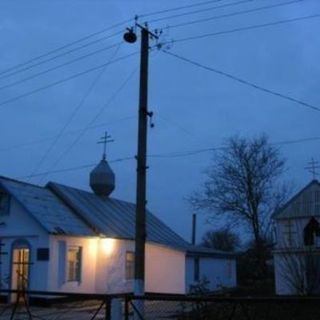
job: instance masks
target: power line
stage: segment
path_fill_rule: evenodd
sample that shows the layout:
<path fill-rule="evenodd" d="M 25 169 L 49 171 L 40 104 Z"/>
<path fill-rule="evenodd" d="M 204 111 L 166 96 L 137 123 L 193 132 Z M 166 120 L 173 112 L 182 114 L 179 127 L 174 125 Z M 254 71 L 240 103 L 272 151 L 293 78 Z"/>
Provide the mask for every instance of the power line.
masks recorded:
<path fill-rule="evenodd" d="M 101 70 L 100 71 L 94 79 L 88 89 L 85 93 L 80 101 L 80 102 L 73 111 L 62 128 L 61 129 L 58 134 L 54 140 L 50 145 L 40 160 L 37 164 L 32 174 L 35 174 L 46 159 L 65 131 L 88 97 L 91 93 L 93 89 L 105 71 L 108 65 Z M 113 55 L 110 57 L 109 62 L 115 57 L 119 50 L 121 43 L 119 43 Z"/>
<path fill-rule="evenodd" d="M 238 77 L 220 70 L 204 65 L 193 60 L 189 59 L 177 54 L 165 50 L 161 50 L 165 53 L 176 58 L 201 68 L 224 76 L 231 79 L 243 84 L 272 95 L 285 99 L 316 111 L 320 112 L 320 108 L 316 106 L 312 105 L 301 100 L 296 99 L 289 96 L 261 86 Z"/>
<path fill-rule="evenodd" d="M 167 20 L 175 18 L 183 17 L 189 15 L 197 14 L 203 12 L 207 12 L 209 11 L 233 6 L 254 1 L 256 0 L 242 0 L 240 1 L 234 2 L 221 5 L 208 8 L 201 9 L 189 12 L 167 16 L 155 19 L 148 21 L 148 23 L 151 23 L 160 21 Z"/>
<path fill-rule="evenodd" d="M 100 49 L 89 53 L 87 54 L 68 61 L 62 64 L 56 66 L 37 73 L 19 80 L 0 87 L 0 90 L 2 90 L 33 79 L 48 73 L 50 72 L 71 64 L 87 58 L 93 55 L 97 54 L 101 52 L 106 51 L 118 46 L 122 43 L 122 41 L 117 43 Z"/>
<path fill-rule="evenodd" d="M 131 19 L 127 19 L 121 22 L 93 33 L 66 44 L 57 48 L 40 55 L 18 64 L 0 72 L 0 74 L 3 74 L 15 69 L 23 66 L 50 55 L 59 51 L 86 40 L 99 34 L 101 34 L 107 31 L 115 28 L 128 23 L 133 20 L 132 17 Z"/>
<path fill-rule="evenodd" d="M 104 28 L 95 32 L 89 34 L 76 40 L 72 41 L 54 49 L 32 58 L 21 63 L 15 65 L 4 70 L 0 71 L 0 75 L 8 72 L 43 58 L 62 50 L 84 41 L 118 27 L 125 25 L 134 20 L 133 18 L 129 18 L 124 20 L 109 27 Z M 209 0 L 211 1 L 206 1 L 195 4 L 183 6 L 176 7 L 169 9 L 161 10 L 139 15 L 139 17 L 147 17 L 164 13 L 176 11 L 190 8 L 204 5 L 219 2 L 223 0 Z M 96 43 L 94 41 L 90 43 Z M 102 41 L 103 38 L 99 39 Z"/>
<path fill-rule="evenodd" d="M 44 90 L 60 84 L 68 81 L 86 74 L 102 68 L 106 66 L 117 62 L 128 58 L 136 54 L 140 51 L 136 51 L 134 52 L 126 55 L 107 63 L 102 64 L 88 69 L 70 76 L 54 82 L 36 89 L 29 91 L 10 99 L 0 102 L 0 106 L 16 101 L 22 98 L 26 97 Z"/>
<path fill-rule="evenodd" d="M 245 31 L 249 30 L 262 28 L 272 26 L 299 21 L 311 19 L 320 17 L 320 14 L 315 14 L 311 15 L 283 20 L 276 21 L 274 22 L 261 24 L 253 25 L 245 27 L 241 27 L 228 30 L 219 31 L 211 33 L 202 34 L 188 37 L 175 39 L 175 40 L 163 42 L 161 45 L 176 43 L 188 41 L 201 39 L 225 34 L 229 34 L 241 31 Z"/>
<path fill-rule="evenodd" d="M 33 64 L 22 69 L 19 69 L 8 74 L 7 74 L 0 76 L 0 80 L 3 79 L 10 77 L 14 75 L 22 72 L 27 71 L 33 68 L 43 64 L 54 60 L 61 57 L 66 56 L 66 55 L 74 52 L 89 46 L 91 45 L 111 38 L 123 32 L 121 31 L 110 36 L 104 37 L 93 41 L 78 47 L 74 48 L 70 50 L 57 55 L 47 59 Z"/>
<path fill-rule="evenodd" d="M 157 15 L 169 12 L 177 11 L 191 8 L 195 7 L 209 4 L 223 1 L 221 0 L 209 0 L 211 1 L 206 1 L 195 4 L 188 5 L 176 7 L 170 9 L 166 9 L 158 11 L 150 12 L 151 13 L 142 14 L 138 16 L 139 18 L 144 17 L 149 17 L 155 15 Z"/>
<path fill-rule="evenodd" d="M 113 29 L 129 23 L 135 19 L 130 18 L 124 20 L 109 27 L 104 28 L 95 32 L 89 34 L 85 36 L 49 51 L 25 61 L 10 67 L 4 70 L 0 71 L 0 75 L 4 75 L 11 71 L 25 66 L 36 61 L 49 56 L 62 50 L 89 39 Z M 66 52 L 33 65 L 18 71 L 17 72 L 27 71 L 30 68 L 52 60 L 70 53 L 88 46 L 107 39 L 116 35 L 122 32 L 122 30 L 118 32 L 109 36 L 98 39 L 76 48 L 70 50 Z M 223 0 L 211 0 L 191 5 L 176 7 L 169 9 L 158 11 L 156 11 L 145 14 L 140 15 L 140 17 L 146 17 L 163 13 L 186 9 L 216 2 L 219 2 Z M 7 76 L 15 74 L 15 72 L 0 78 L 1 79 Z"/>
<path fill-rule="evenodd" d="M 97 120 L 104 111 L 107 107 L 108 108 L 113 101 L 123 89 L 131 79 L 136 72 L 138 70 L 135 68 L 129 75 L 125 80 L 113 94 L 104 105 L 100 108 L 98 112 L 92 120 L 84 127 L 76 138 L 60 155 L 51 168 L 55 168 L 65 156 L 69 153 L 82 137 L 88 130 L 93 123 Z"/>
<path fill-rule="evenodd" d="M 168 26 L 168 28 L 172 29 L 174 28 L 186 26 L 195 24 L 199 23 L 203 23 L 206 22 L 223 18 L 246 14 L 260 11 L 278 7 L 290 5 L 298 3 L 303 1 L 305 0 L 293 0 L 295 1 L 290 1 L 277 4 L 260 7 L 256 8 L 239 11 L 236 12 L 219 15 L 214 16 L 206 18 L 199 19 L 191 21 L 179 23 L 177 24 Z"/>
<path fill-rule="evenodd" d="M 92 163 L 90 164 L 80 165 L 80 166 L 69 168 L 54 170 L 38 173 L 30 175 L 23 176 L 16 178 L 19 179 L 31 179 L 29 178 L 44 176 L 49 174 L 64 173 L 62 172 L 74 171 L 88 168 L 93 167 L 97 165 L 96 163 Z M 122 157 L 124 158 L 120 158 L 108 161 L 109 163 L 113 163 L 125 161 L 135 159 L 135 157 Z"/>
<path fill-rule="evenodd" d="M 7 151 L 15 149 L 17 149 L 30 146 L 45 143 L 53 140 L 59 135 L 53 135 L 55 136 L 50 136 L 46 138 L 33 140 L 33 141 L 28 142 L 14 145 L 0 148 L 0 151 Z M 117 123 L 128 120 L 134 119 L 137 117 L 135 116 L 128 116 L 116 120 L 114 121 L 110 121 L 91 126 L 87 129 L 94 129 L 108 126 Z M 63 136 L 75 134 L 83 130 L 84 129 L 78 129 L 80 130 L 75 130 L 64 132 Z"/>
<path fill-rule="evenodd" d="M 201 153 L 222 150 L 227 148 L 225 147 L 214 147 L 210 148 L 198 149 L 193 150 L 178 152 L 161 153 L 157 154 L 151 154 L 147 156 L 150 158 L 173 158 L 186 157 L 196 155 Z M 31 175 L 19 177 L 18 179 L 23 179 L 33 177 L 44 176 L 44 175 L 60 173 L 70 171 L 74 171 L 88 168 L 96 166 L 96 163 L 89 163 L 91 164 L 86 164 L 79 166 L 72 167 L 63 169 L 53 170 L 48 171 L 40 173 L 30 176 Z M 277 145 L 287 145 L 307 142 L 316 141 L 320 140 L 320 137 L 312 137 L 308 138 L 293 140 L 281 141 L 272 143 L 270 144 Z M 132 160 L 136 158 L 132 156 L 127 157 L 120 158 L 113 160 L 107 162 L 111 163 Z"/>

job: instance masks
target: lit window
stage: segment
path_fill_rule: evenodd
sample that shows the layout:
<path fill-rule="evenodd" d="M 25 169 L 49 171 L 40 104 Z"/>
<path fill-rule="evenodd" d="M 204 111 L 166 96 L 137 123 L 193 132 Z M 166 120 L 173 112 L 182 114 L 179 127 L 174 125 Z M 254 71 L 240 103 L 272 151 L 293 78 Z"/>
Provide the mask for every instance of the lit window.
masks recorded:
<path fill-rule="evenodd" d="M 70 247 L 68 248 L 67 257 L 67 281 L 76 281 L 80 282 L 81 280 L 81 264 L 82 248 L 80 247 Z"/>
<path fill-rule="evenodd" d="M 126 270 L 126 280 L 130 280 L 134 279 L 134 270 L 135 256 L 134 252 L 130 251 L 126 252 Z"/>
<path fill-rule="evenodd" d="M 9 203 L 10 203 L 9 199 L 9 195 L 3 192 L 0 192 L 0 215 L 5 215 L 9 213 Z"/>

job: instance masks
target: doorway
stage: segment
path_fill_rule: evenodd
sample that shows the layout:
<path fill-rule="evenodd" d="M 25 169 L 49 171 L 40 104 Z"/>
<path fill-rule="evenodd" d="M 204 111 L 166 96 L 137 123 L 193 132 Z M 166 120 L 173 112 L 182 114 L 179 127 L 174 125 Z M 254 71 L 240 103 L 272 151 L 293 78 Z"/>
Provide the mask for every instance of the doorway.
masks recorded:
<path fill-rule="evenodd" d="M 27 243 L 20 243 L 13 246 L 12 255 L 12 259 L 11 282 L 11 290 L 19 290 L 23 293 L 28 288 L 29 280 L 30 255 L 30 249 Z M 20 294 L 13 293 L 10 298 L 11 302 L 16 301 Z"/>

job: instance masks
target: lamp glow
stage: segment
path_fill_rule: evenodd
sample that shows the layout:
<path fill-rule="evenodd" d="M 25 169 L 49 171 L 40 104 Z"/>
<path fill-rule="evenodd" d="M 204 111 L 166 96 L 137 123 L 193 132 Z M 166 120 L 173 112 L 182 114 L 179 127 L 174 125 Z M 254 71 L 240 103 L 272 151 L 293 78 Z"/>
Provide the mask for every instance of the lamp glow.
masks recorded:
<path fill-rule="evenodd" d="M 101 245 L 103 252 L 107 255 L 111 255 L 113 252 L 115 248 L 116 242 L 116 240 L 111 238 L 103 238 L 105 239 L 101 239 Z"/>

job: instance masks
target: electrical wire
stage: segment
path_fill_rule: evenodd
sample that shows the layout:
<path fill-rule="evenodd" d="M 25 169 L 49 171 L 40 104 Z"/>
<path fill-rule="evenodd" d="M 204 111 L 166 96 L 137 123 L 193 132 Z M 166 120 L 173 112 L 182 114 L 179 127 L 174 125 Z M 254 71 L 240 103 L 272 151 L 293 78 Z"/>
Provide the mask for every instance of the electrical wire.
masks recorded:
<path fill-rule="evenodd" d="M 109 50 L 122 44 L 123 43 L 122 41 L 117 43 L 100 49 L 89 53 L 87 54 L 68 61 L 62 64 L 56 66 L 37 73 L 27 77 L 0 87 L 0 90 L 2 90 L 33 79 L 48 73 L 56 70 L 63 67 L 79 61 L 87 58 L 96 54 Z"/>
<path fill-rule="evenodd" d="M 37 164 L 31 175 L 36 174 L 41 166 L 47 158 L 52 150 L 64 133 L 76 115 L 79 111 L 97 83 L 100 79 L 106 70 L 108 66 L 107 64 L 97 75 L 94 79 L 78 104 L 74 109 L 71 114 L 68 118 L 66 122 L 60 130 L 58 134 L 51 144 L 49 146 L 40 160 Z M 109 62 L 112 61 L 117 54 L 120 48 L 121 44 L 120 42 L 117 47 L 115 51 L 112 55 L 109 60 Z"/>
<path fill-rule="evenodd" d="M 146 157 L 151 158 L 172 158 L 187 157 L 195 155 L 202 153 L 207 152 L 217 151 L 226 149 L 226 147 L 211 147 L 213 148 L 198 149 L 186 151 L 178 152 L 151 154 Z M 62 169 L 46 171 L 47 172 L 38 173 L 32 176 L 28 175 L 29 176 L 23 176 L 17 178 L 19 179 L 23 179 L 31 177 L 36 177 L 51 174 L 61 173 L 63 172 L 79 170 L 88 168 L 96 166 L 96 163 L 89 163 L 91 164 L 86 164 L 78 166 Z M 309 138 L 306 138 L 294 140 L 281 141 L 272 143 L 270 144 L 274 145 L 288 145 L 307 142 L 316 141 L 320 140 L 320 137 L 313 137 Z M 109 163 L 113 163 L 118 162 L 130 160 L 135 160 L 135 157 L 131 156 L 120 158 L 108 161 Z"/>
<path fill-rule="evenodd" d="M 157 15 L 169 12 L 177 11 L 191 8 L 204 5 L 220 2 L 223 0 L 209 0 L 211 1 L 206 1 L 194 4 L 182 6 L 172 8 L 168 9 L 161 10 L 139 15 L 138 17 L 140 18 L 143 17 L 149 17 L 155 15 Z"/>
<path fill-rule="evenodd" d="M 183 38 L 179 38 L 174 40 L 168 41 L 161 43 L 162 46 L 167 44 L 171 44 L 189 41 L 193 40 L 204 39 L 204 38 L 233 33 L 241 31 L 246 31 L 250 30 L 263 28 L 271 26 L 279 25 L 293 22 L 306 20 L 310 19 L 319 18 L 320 14 L 313 14 L 311 15 L 310 15 L 299 17 L 288 19 L 281 20 L 273 22 L 242 27 L 226 30 L 219 31 L 211 33 L 207 33 Z"/>
<path fill-rule="evenodd" d="M 103 29 L 83 37 L 71 42 L 52 50 L 35 57 L 28 60 L 24 62 L 18 64 L 0 72 L 0 75 L 33 62 L 40 59 L 48 56 L 64 49 L 81 42 L 110 30 L 120 26 L 128 23 L 134 19 L 130 18 L 106 28 Z"/>
<path fill-rule="evenodd" d="M 71 171 L 79 170 L 88 168 L 93 167 L 97 165 L 96 163 L 92 163 L 90 164 L 81 165 L 79 166 L 70 168 L 60 169 L 43 172 L 30 175 L 23 176 L 16 178 L 19 179 L 31 179 L 29 178 L 44 176 L 49 174 L 53 174 Z M 125 158 L 121 158 L 110 160 L 108 160 L 108 163 L 113 163 L 125 161 L 135 159 L 135 157 L 123 157 Z"/>
<path fill-rule="evenodd" d="M 155 19 L 148 21 L 148 23 L 152 23 L 161 21 L 165 20 L 169 20 L 174 18 L 178 18 L 186 16 L 200 13 L 205 12 L 209 12 L 209 11 L 223 8 L 230 7 L 243 4 L 246 3 L 256 1 L 254 0 L 242 0 L 240 1 L 234 2 L 221 5 L 212 7 L 206 8 L 184 13 L 167 16 Z"/>
<path fill-rule="evenodd" d="M 138 69 L 136 67 L 128 76 L 115 92 L 112 95 L 105 104 L 101 107 L 97 113 L 91 120 L 81 131 L 74 141 L 62 152 L 58 158 L 51 167 L 50 171 L 51 170 L 54 169 L 61 161 L 73 148 L 80 140 L 84 134 L 88 131 L 90 127 L 111 104 L 114 100 L 120 93 L 131 79 Z"/>
<path fill-rule="evenodd" d="M 91 42 L 86 44 L 72 49 L 66 52 L 64 52 L 55 56 L 42 61 L 36 63 L 22 69 L 17 70 L 8 74 L 6 74 L 2 76 L 0 76 L 0 80 L 7 78 L 22 72 L 27 71 L 33 68 L 43 64 L 54 60 L 61 57 L 66 56 L 66 55 L 74 52 L 89 46 L 96 43 L 112 38 L 114 36 L 118 35 L 123 32 L 121 31 L 110 36 L 104 37 Z"/>
<path fill-rule="evenodd" d="M 166 50 L 161 50 L 166 54 L 203 69 L 223 76 L 255 89 L 276 96 L 290 101 L 308 108 L 318 112 L 320 112 L 320 108 L 316 106 L 310 104 L 303 101 L 278 92 L 261 86 L 238 77 L 220 70 L 205 65 L 190 59 L 182 56 L 175 53 L 170 52 Z"/>
<path fill-rule="evenodd" d="M 44 90 L 60 84 L 71 80 L 89 73 L 102 68 L 106 66 L 128 58 L 139 53 L 139 51 L 135 51 L 135 52 L 125 55 L 114 60 L 110 62 L 99 65 L 88 69 L 77 73 L 57 81 L 51 83 L 46 85 L 27 92 L 17 96 L 4 101 L 0 102 L 0 107 L 9 103 L 16 101 L 20 99 L 34 94 Z"/>
<path fill-rule="evenodd" d="M 53 135 L 55 136 L 50 136 L 46 138 L 38 139 L 33 140 L 25 143 L 15 144 L 17 145 L 8 146 L 0 148 L 0 151 L 8 151 L 25 147 L 31 146 L 48 142 L 53 140 L 59 135 Z M 117 123 L 128 120 L 136 119 L 136 116 L 127 116 L 114 121 L 110 121 L 91 126 L 87 129 L 94 129 L 108 126 Z M 80 130 L 75 130 L 64 132 L 63 136 L 75 134 L 83 130 L 84 129 L 78 129 Z"/>
<path fill-rule="evenodd" d="M 113 34 L 90 42 L 86 44 L 55 56 L 27 67 L 24 67 L 27 65 L 65 49 L 89 39 L 106 32 L 129 23 L 134 21 L 133 17 L 124 20 L 109 27 L 104 28 L 100 30 L 89 34 L 85 36 L 49 51 L 25 61 L 0 71 L 0 79 L 16 74 L 16 73 L 28 70 L 31 68 L 50 61 L 93 44 L 107 39 L 121 33 L 122 30 Z M 211 1 L 206 1 L 195 4 L 183 6 L 176 7 L 169 9 L 161 10 L 139 15 L 135 18 L 149 17 L 155 15 L 192 8 L 205 5 L 220 2 L 223 0 L 209 0 Z M 20 68 L 24 68 L 12 73 L 9 72 Z M 245 0 L 248 1 L 255 1 L 253 0 Z"/>
<path fill-rule="evenodd" d="M 210 21 L 216 20 L 218 19 L 236 16 L 246 14 L 260 11 L 274 8 L 279 7 L 295 4 L 304 1 L 302 0 L 293 0 L 295 1 L 291 1 L 270 5 L 256 8 L 239 11 L 220 15 L 212 16 L 213 17 L 204 18 L 186 22 L 184 22 L 173 25 L 168 26 L 168 28 L 172 29 L 200 23 L 204 23 Z"/>

